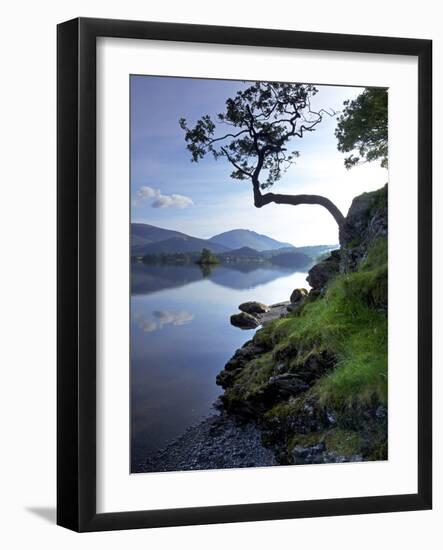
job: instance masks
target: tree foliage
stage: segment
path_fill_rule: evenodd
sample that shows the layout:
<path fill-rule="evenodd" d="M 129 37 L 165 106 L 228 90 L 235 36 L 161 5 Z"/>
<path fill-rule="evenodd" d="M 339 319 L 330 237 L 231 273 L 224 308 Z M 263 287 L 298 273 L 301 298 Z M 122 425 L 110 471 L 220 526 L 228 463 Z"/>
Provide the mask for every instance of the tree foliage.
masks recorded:
<path fill-rule="evenodd" d="M 237 180 L 250 180 L 253 188 L 254 205 L 259 208 L 269 203 L 297 205 L 302 204 L 316 204 L 325 207 L 335 219 L 339 226 L 343 223 L 344 217 L 338 208 L 327 198 L 319 195 L 287 195 L 268 192 L 263 194 L 262 191 L 274 185 L 294 162 L 300 154 L 297 150 L 289 150 L 293 138 L 302 138 L 307 134 L 314 132 L 326 114 L 333 115 L 324 109 L 314 110 L 311 106 L 311 99 L 318 91 L 313 85 L 270 82 L 255 82 L 226 100 L 225 111 L 217 115 L 214 119 L 209 115 L 203 116 L 191 127 L 183 117 L 179 122 L 181 127 L 185 132 L 185 138 L 192 161 L 197 162 L 210 153 L 216 160 L 224 157 L 233 167 L 231 177 Z"/>
<path fill-rule="evenodd" d="M 234 98 L 227 98 L 225 112 L 217 114 L 216 123 L 208 114 L 198 120 L 194 127 L 190 128 L 184 118 L 180 119 L 180 125 L 185 132 L 185 141 L 195 163 L 209 153 L 216 159 L 224 156 L 234 168 L 231 177 L 240 180 L 250 179 L 258 181 L 260 175 L 266 174 L 265 178 L 259 181 L 260 188 L 264 189 L 276 183 L 299 155 L 298 151 L 287 152 L 288 142 L 294 137 L 302 138 L 305 132 L 313 132 L 316 126 L 321 122 L 324 112 L 314 112 L 310 106 L 310 98 L 317 93 L 317 89 L 312 85 L 269 82 L 257 82 L 245 89 L 238 91 Z M 227 127 L 226 133 L 219 131 Z"/>
<path fill-rule="evenodd" d="M 388 167 L 388 116 L 387 103 L 388 99 L 387 90 L 378 88 L 367 88 L 354 100 L 344 102 L 345 108 L 339 118 L 335 134 L 338 140 L 338 148 L 340 152 L 351 153 L 345 160 L 345 165 L 348 169 L 362 162 L 380 159 L 381 167 Z"/>
<path fill-rule="evenodd" d="M 218 258 L 208 249 L 203 247 L 200 258 L 198 259 L 196 263 L 203 264 L 218 264 L 219 262 Z"/>

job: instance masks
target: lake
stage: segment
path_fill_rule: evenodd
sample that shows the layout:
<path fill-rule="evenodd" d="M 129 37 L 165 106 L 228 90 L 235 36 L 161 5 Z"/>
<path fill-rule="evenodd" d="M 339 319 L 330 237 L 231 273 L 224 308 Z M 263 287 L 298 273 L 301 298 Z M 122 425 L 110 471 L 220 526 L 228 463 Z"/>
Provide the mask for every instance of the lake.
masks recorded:
<path fill-rule="evenodd" d="M 254 330 L 244 331 L 229 324 L 230 315 L 237 312 L 239 303 L 255 300 L 270 304 L 288 300 L 293 288 L 308 287 L 305 272 L 254 263 L 216 266 L 204 273 L 197 265 L 147 265 L 134 262 L 131 266 L 131 471 L 137 471 L 137 465 L 144 461 L 146 456 L 182 434 L 189 427 L 213 412 L 212 405 L 222 390 L 215 382 L 216 376 L 238 347 L 253 336 Z"/>

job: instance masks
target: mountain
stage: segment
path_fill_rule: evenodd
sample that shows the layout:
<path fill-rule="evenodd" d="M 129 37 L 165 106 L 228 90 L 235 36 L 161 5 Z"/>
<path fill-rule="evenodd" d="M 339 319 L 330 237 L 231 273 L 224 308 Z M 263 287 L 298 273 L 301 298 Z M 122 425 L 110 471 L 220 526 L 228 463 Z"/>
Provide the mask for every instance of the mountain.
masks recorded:
<path fill-rule="evenodd" d="M 168 253 L 166 254 L 178 253 L 201 252 L 202 248 L 207 248 L 215 253 L 227 251 L 227 248 L 216 243 L 211 243 L 204 239 L 196 238 L 180 232 L 140 223 L 131 223 L 131 256 L 142 256 L 147 254 Z"/>
<path fill-rule="evenodd" d="M 215 253 L 219 253 L 227 251 L 227 248 L 219 244 L 210 242 L 204 239 L 200 239 L 185 235 L 180 235 L 175 237 L 157 242 L 148 243 L 131 247 L 131 254 L 137 256 L 141 256 L 149 254 L 165 254 L 186 253 L 201 252 L 204 247 Z"/>
<path fill-rule="evenodd" d="M 314 245 L 308 246 L 296 247 L 297 252 L 299 252 L 311 257 L 314 260 L 318 259 L 322 255 L 336 249 L 340 248 L 339 244 L 334 245 Z"/>
<path fill-rule="evenodd" d="M 262 258 L 261 253 L 249 247 L 244 246 L 238 249 L 232 250 L 219 254 L 219 257 L 223 259 L 224 258 L 228 259 L 231 258 Z"/>
<path fill-rule="evenodd" d="M 271 263 L 279 266 L 299 268 L 306 267 L 313 264 L 313 259 L 305 254 L 297 251 L 295 252 L 286 252 L 272 256 L 270 259 Z"/>
<path fill-rule="evenodd" d="M 137 256 L 164 254 L 199 253 L 204 247 L 216 254 L 222 254 L 230 251 L 236 258 L 260 256 L 267 258 L 286 252 L 290 253 L 301 252 L 314 259 L 326 251 L 337 247 L 331 245 L 325 245 L 302 247 L 295 247 L 288 243 L 280 242 L 265 235 L 261 235 L 253 231 L 242 229 L 237 229 L 216 235 L 209 239 L 200 239 L 175 230 L 171 230 L 143 223 L 131 223 L 131 256 Z"/>
<path fill-rule="evenodd" d="M 188 237 L 183 233 L 142 223 L 131 223 L 131 247 L 139 246 L 150 243 L 163 241 L 175 237 Z"/>
<path fill-rule="evenodd" d="M 246 247 L 259 251 L 272 250 L 289 247 L 292 248 L 291 244 L 278 241 L 267 236 L 259 234 L 253 231 L 244 229 L 235 229 L 214 236 L 209 239 L 210 242 L 220 244 L 230 249 L 238 249 Z"/>

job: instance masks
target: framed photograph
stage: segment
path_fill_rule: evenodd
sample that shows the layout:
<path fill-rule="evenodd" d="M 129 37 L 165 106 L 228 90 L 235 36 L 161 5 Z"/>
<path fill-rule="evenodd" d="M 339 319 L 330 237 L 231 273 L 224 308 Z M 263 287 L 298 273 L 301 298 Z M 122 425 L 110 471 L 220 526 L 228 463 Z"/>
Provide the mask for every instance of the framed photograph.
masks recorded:
<path fill-rule="evenodd" d="M 58 524 L 76 532 L 430 509 L 432 505 L 431 340 L 432 43 L 428 40 L 81 18 L 58 25 Z"/>

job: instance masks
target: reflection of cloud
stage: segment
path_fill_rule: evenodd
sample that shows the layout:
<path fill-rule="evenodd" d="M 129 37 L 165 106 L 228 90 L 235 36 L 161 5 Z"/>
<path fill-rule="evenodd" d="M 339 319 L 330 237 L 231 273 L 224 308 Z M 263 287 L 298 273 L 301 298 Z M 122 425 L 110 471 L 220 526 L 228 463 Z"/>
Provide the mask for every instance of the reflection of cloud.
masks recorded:
<path fill-rule="evenodd" d="M 154 332 L 161 329 L 166 325 L 182 326 L 191 322 L 194 318 L 193 314 L 185 310 L 176 312 L 173 312 L 165 310 L 157 310 L 152 313 L 156 320 L 145 319 L 141 314 L 134 314 L 134 319 L 139 327 L 141 329 L 145 332 Z"/>
<path fill-rule="evenodd" d="M 162 194 L 160 190 L 147 186 L 142 186 L 136 191 L 135 198 L 132 202 L 132 206 L 139 206 L 145 200 L 155 199 L 151 204 L 151 208 L 178 208 L 183 209 L 194 204 L 191 198 L 177 194 L 166 195 Z"/>

